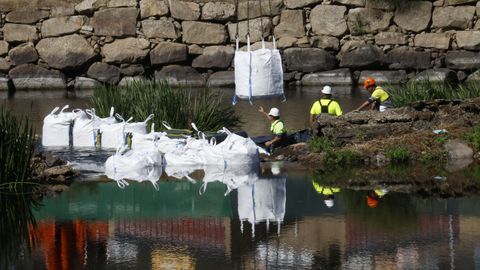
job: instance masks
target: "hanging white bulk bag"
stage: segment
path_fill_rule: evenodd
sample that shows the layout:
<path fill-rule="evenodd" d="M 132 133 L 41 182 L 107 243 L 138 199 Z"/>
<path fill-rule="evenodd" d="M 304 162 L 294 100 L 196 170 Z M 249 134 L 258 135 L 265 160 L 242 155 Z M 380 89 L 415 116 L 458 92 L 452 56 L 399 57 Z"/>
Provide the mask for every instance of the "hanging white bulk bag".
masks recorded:
<path fill-rule="evenodd" d="M 98 117 L 95 113 L 95 109 L 87 110 L 78 113 L 75 119 L 73 127 L 73 147 L 91 147 L 100 146 L 101 142 L 99 135 L 101 133 L 100 129 L 100 125 L 117 123 L 118 122 L 113 115 L 114 109 L 112 106 L 109 117 L 103 118 Z"/>
<path fill-rule="evenodd" d="M 265 48 L 265 43 L 262 39 L 262 48 L 251 52 L 249 37 L 247 35 L 247 52 L 239 51 L 239 42 L 237 37 L 236 44 L 236 49 L 234 58 L 235 78 L 235 95 L 232 104 L 236 104 L 237 98 L 244 99 L 248 99 L 251 104 L 253 98 L 283 97 L 285 99 L 283 84 L 283 70 L 280 53 L 276 48 L 275 37 L 273 40 L 273 49 L 269 49 Z"/>
<path fill-rule="evenodd" d="M 118 118 L 121 122 L 110 124 L 105 123 L 100 126 L 100 131 L 102 134 L 102 148 L 117 148 L 126 144 L 127 143 L 126 138 L 127 133 L 138 134 L 143 134 L 143 135 L 147 133 L 147 122 L 153 118 L 153 114 L 149 115 L 143 122 L 129 123 L 134 118 L 130 117 L 126 122 L 120 114 L 116 114 L 116 118 Z"/>
<path fill-rule="evenodd" d="M 71 134 L 73 122 L 77 114 L 81 110 L 75 110 L 71 112 L 64 112 L 65 109 L 69 108 L 69 105 L 65 105 L 57 114 L 59 107 L 55 107 L 50 114 L 45 117 L 43 121 L 42 134 L 42 145 L 47 147 L 64 146 L 69 146 L 71 141 Z"/>

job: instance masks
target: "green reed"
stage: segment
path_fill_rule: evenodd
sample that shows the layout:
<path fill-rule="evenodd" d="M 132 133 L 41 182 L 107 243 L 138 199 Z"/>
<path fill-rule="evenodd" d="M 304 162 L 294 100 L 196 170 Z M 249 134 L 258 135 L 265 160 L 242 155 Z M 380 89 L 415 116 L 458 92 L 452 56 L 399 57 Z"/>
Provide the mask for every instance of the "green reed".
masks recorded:
<path fill-rule="evenodd" d="M 240 123 L 239 117 L 234 114 L 234 109 L 230 106 L 224 106 L 221 94 L 208 89 L 189 90 L 174 88 L 163 82 L 157 83 L 146 81 L 137 81 L 131 83 L 124 87 L 110 86 L 102 86 L 94 90 L 94 94 L 91 100 L 91 105 L 95 108 L 98 115 L 104 117 L 108 115 L 111 107 L 114 107 L 116 111 L 125 118 L 133 117 L 135 121 L 143 121 L 150 113 L 155 115 L 153 121 L 156 127 L 162 127 L 161 122 L 165 121 L 175 128 L 190 128 L 192 122 L 196 124 L 200 130 L 214 131 L 224 127 L 231 128 L 238 127 Z"/>

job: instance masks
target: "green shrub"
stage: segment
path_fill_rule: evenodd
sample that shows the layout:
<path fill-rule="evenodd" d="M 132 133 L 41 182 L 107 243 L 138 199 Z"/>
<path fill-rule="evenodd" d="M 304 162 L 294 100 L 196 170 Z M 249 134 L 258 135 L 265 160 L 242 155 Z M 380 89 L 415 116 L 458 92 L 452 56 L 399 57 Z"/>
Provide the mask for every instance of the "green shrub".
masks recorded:
<path fill-rule="evenodd" d="M 110 86 L 102 86 L 94 90 L 94 94 L 91 100 L 91 104 L 97 111 L 98 115 L 104 117 L 108 115 L 111 107 L 114 107 L 116 112 L 126 118 L 133 117 L 135 121 L 143 121 L 150 113 L 155 115 L 153 121 L 158 128 L 163 128 L 161 124 L 163 120 L 167 122 L 174 128 L 190 128 L 192 122 L 196 124 L 199 129 L 207 131 L 216 131 L 223 127 L 232 128 L 238 127 L 240 123 L 239 117 L 235 115 L 234 110 L 231 106 L 224 106 L 221 93 L 206 89 L 196 89 L 190 90 L 173 88 L 164 82 L 160 83 L 156 83 L 147 81 L 137 81 L 131 83 L 124 87 Z"/>
<path fill-rule="evenodd" d="M 316 153 L 331 151 L 334 147 L 335 146 L 333 141 L 330 139 L 326 137 L 318 137 L 309 141 L 309 149 L 314 152 L 318 152 Z"/>
<path fill-rule="evenodd" d="M 475 125 L 471 133 L 467 135 L 470 141 L 477 150 L 480 150 L 480 124 L 476 124 L 478 125 Z"/>
<path fill-rule="evenodd" d="M 349 150 L 332 150 L 328 152 L 327 153 L 326 160 L 326 164 L 330 166 L 336 166 L 338 167 L 346 165 L 359 165 L 363 163 L 363 159 L 361 155 L 357 152 Z"/>
<path fill-rule="evenodd" d="M 409 161 L 411 156 L 411 155 L 410 151 L 406 148 L 402 146 L 397 146 L 399 147 L 391 147 L 386 149 L 385 151 L 385 155 L 390 159 L 392 163 L 405 163 Z"/>

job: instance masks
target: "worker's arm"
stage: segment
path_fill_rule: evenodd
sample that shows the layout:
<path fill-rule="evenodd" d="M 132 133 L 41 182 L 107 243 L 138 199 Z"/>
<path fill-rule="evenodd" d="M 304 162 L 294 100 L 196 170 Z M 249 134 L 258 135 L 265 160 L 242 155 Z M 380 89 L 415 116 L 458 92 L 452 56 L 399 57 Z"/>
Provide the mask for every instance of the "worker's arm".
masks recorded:
<path fill-rule="evenodd" d="M 372 102 L 370 106 L 370 110 L 376 110 L 376 107 L 375 104 L 376 106 L 375 102 Z"/>
<path fill-rule="evenodd" d="M 372 103 L 372 102 L 369 101 L 371 100 L 368 100 L 366 101 L 360 106 L 355 110 L 358 111 L 359 111 L 363 109 Z"/>
<path fill-rule="evenodd" d="M 260 105 L 258 111 L 264 115 L 268 118 L 268 113 L 263 110 L 265 109 L 261 106 Z"/>
<path fill-rule="evenodd" d="M 272 140 L 266 142 L 265 145 L 266 146 L 268 147 L 276 143 L 277 141 L 278 143 L 281 139 L 279 135 L 275 135 Z"/>
<path fill-rule="evenodd" d="M 335 107 L 335 115 L 338 116 L 342 115 L 343 113 L 343 112 L 339 104 L 337 103 Z"/>
<path fill-rule="evenodd" d="M 310 114 L 309 120 L 310 126 L 313 126 L 315 122 L 315 115 L 314 114 Z"/>

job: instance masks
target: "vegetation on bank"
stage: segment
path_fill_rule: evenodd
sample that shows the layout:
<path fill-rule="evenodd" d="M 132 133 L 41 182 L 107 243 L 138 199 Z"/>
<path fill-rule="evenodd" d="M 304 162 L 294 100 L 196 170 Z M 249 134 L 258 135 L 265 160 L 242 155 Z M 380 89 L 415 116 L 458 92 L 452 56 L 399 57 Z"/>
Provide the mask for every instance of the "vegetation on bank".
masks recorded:
<path fill-rule="evenodd" d="M 325 165 L 332 167 L 358 165 L 363 163 L 363 159 L 360 153 L 349 149 L 342 148 L 342 145 L 338 142 L 326 137 L 318 137 L 309 141 L 309 149 L 314 152 L 319 153 L 324 153 L 324 159 Z"/>
<path fill-rule="evenodd" d="M 207 131 L 216 131 L 223 127 L 232 128 L 238 127 L 240 123 L 240 118 L 236 116 L 232 107 L 223 105 L 223 98 L 221 94 L 207 88 L 203 89 L 193 90 L 180 89 L 171 87 L 165 82 L 158 83 L 147 81 L 135 81 L 124 87 L 112 86 L 102 86 L 94 90 L 94 94 L 91 100 L 91 105 L 95 108 L 98 115 L 102 117 L 108 116 L 111 107 L 115 107 L 115 111 L 125 118 L 133 117 L 135 121 L 141 121 L 146 118 L 151 114 L 154 114 L 154 121 L 156 127 L 162 128 L 162 121 L 168 122 L 173 128 L 191 128 L 191 122 L 195 123 L 199 129 Z"/>

